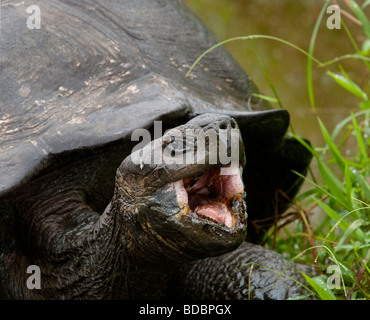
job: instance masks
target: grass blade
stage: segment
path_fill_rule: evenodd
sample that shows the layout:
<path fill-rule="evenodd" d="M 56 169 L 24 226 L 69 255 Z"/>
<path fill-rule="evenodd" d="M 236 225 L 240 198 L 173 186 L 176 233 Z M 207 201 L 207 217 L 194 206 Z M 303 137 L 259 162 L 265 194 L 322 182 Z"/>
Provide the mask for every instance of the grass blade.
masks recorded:
<path fill-rule="evenodd" d="M 340 85 L 345 89 L 360 98 L 364 100 L 368 100 L 367 94 L 361 90 L 361 88 L 351 80 L 347 77 L 337 74 L 333 73 L 330 71 L 326 72 Z"/>
<path fill-rule="evenodd" d="M 308 51 L 309 55 L 307 63 L 307 79 L 308 93 L 311 107 L 313 111 L 316 111 L 316 107 L 315 103 L 313 86 L 312 75 L 312 58 L 317 35 L 319 28 L 320 25 L 327 8 L 329 4 L 329 0 L 326 0 L 326 1 L 321 11 L 314 27 L 314 29 L 311 38 Z"/>
<path fill-rule="evenodd" d="M 260 94 L 253 93 L 252 95 L 267 101 L 274 103 L 278 103 L 278 99 L 277 98 L 264 95 Z"/>
<path fill-rule="evenodd" d="M 284 108 L 276 90 L 271 80 L 265 67 L 256 51 L 252 42 L 251 40 L 250 42 L 251 48 L 252 48 L 254 53 L 264 74 L 265 78 L 267 81 L 275 96 L 276 102 L 277 103 L 279 104 L 280 108 Z M 291 124 L 290 125 L 291 127 Z"/>
<path fill-rule="evenodd" d="M 355 14 L 359 21 L 361 22 L 362 26 L 363 29 L 367 37 L 370 38 L 370 23 L 366 15 L 359 5 L 353 0 L 349 0 L 352 6 L 352 10 Z"/>
<path fill-rule="evenodd" d="M 364 61 L 365 62 L 369 61 L 370 63 L 370 57 L 367 57 L 360 54 L 354 53 L 356 54 L 348 54 L 334 58 L 334 59 L 327 61 L 323 63 L 322 63 L 321 67 L 327 66 L 338 62 L 346 59 L 359 59 Z"/>
<path fill-rule="evenodd" d="M 364 235 L 360 229 L 357 229 L 360 227 L 364 225 L 368 225 L 369 224 L 365 221 L 361 219 L 358 219 L 351 223 L 343 235 L 340 239 L 337 246 L 341 246 L 344 242 L 352 233 L 356 231 L 357 236 L 358 236 L 360 241 L 364 242 Z"/>
<path fill-rule="evenodd" d="M 344 172 L 346 161 L 342 156 L 340 153 L 340 152 L 335 144 L 332 139 L 326 128 L 320 118 L 318 120 L 322 134 L 332 154 L 340 168 L 342 172 Z"/>
<path fill-rule="evenodd" d="M 352 172 L 356 181 L 359 185 L 362 191 L 364 191 L 365 199 L 368 199 L 366 200 L 370 201 L 370 186 L 368 182 L 365 179 L 359 172 L 355 171 Z"/>
<path fill-rule="evenodd" d="M 341 229 L 345 231 L 348 229 L 349 225 L 349 224 L 346 220 L 340 219 L 342 218 L 340 215 L 327 205 L 321 201 L 313 197 L 313 199 L 324 211 L 332 220 L 336 222 Z"/>
<path fill-rule="evenodd" d="M 330 197 L 339 203 L 340 203 L 336 197 L 327 190 L 322 187 L 313 181 L 309 179 L 305 176 L 296 171 L 292 170 L 293 174 L 294 173 L 303 179 L 307 181 L 313 185 L 324 194 L 328 195 Z"/>
<path fill-rule="evenodd" d="M 351 122 L 352 118 L 352 116 L 348 116 L 348 117 L 344 119 L 336 125 L 335 129 L 333 131 L 332 136 L 333 141 L 342 129 L 343 130 L 348 123 Z M 369 114 L 369 110 L 365 110 L 355 113 L 354 115 L 356 118 L 360 116 Z"/>
<path fill-rule="evenodd" d="M 370 0 L 366 0 L 362 5 L 362 9 L 365 9 L 367 5 L 368 6 L 370 4 Z"/>
<path fill-rule="evenodd" d="M 367 148 L 362 135 L 362 131 L 360 127 L 359 127 L 356 119 L 352 112 L 351 117 L 352 115 L 352 121 L 354 126 L 355 132 L 355 134 L 359 150 L 363 157 L 364 163 L 366 163 L 367 167 L 369 166 L 369 161 L 367 153 Z"/>
<path fill-rule="evenodd" d="M 336 298 L 332 292 L 327 286 L 326 282 L 321 278 L 323 277 L 316 277 L 312 278 L 308 276 L 301 272 L 304 277 L 306 280 L 313 288 L 317 293 L 322 300 L 336 300 Z"/>
<path fill-rule="evenodd" d="M 341 204 L 345 209 L 351 210 L 350 200 L 345 198 L 346 191 L 344 187 L 340 181 L 330 169 L 323 161 L 317 159 L 318 163 L 318 168 L 321 176 L 324 182 L 329 190 L 334 196 L 337 202 Z"/>
<path fill-rule="evenodd" d="M 329 190 L 324 192 L 330 196 L 348 210 L 351 210 L 351 200 L 345 197 L 346 193 L 346 189 L 335 175 L 319 156 L 318 152 L 302 139 L 299 137 L 293 134 L 293 137 L 296 139 L 304 146 L 309 150 L 316 159 L 318 164 L 318 168 L 321 176 L 328 189 Z M 321 191 L 326 189 L 320 187 L 315 183 L 313 183 L 315 186 L 320 188 Z"/>
<path fill-rule="evenodd" d="M 218 47 L 230 42 L 240 40 L 265 39 L 267 39 L 277 41 L 289 46 L 293 48 L 307 56 L 308 56 L 311 61 L 315 61 L 317 63 L 321 66 L 321 62 L 312 56 L 307 52 L 301 48 L 295 45 L 290 42 L 280 38 L 272 36 L 266 35 L 252 35 L 248 36 L 241 36 L 230 38 L 220 42 L 203 52 L 195 61 L 190 68 L 186 74 L 187 78 L 191 72 L 194 68 L 204 56 L 205 56 L 210 52 Z"/>
<path fill-rule="evenodd" d="M 345 179 L 345 183 L 347 199 L 349 199 L 351 206 L 352 207 L 353 207 L 352 202 L 353 181 L 353 179 L 351 171 L 350 171 L 348 163 L 345 163 L 344 175 Z"/>

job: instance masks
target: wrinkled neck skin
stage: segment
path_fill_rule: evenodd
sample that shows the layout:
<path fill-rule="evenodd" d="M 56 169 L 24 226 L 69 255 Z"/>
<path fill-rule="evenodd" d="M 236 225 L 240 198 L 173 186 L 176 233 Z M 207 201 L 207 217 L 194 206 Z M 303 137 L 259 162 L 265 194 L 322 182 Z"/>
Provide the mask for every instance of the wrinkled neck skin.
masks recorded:
<path fill-rule="evenodd" d="M 103 213 L 99 215 L 90 208 L 78 194 L 69 191 L 58 195 L 59 189 L 53 186 L 48 186 L 50 194 L 54 195 L 51 202 L 41 208 L 41 214 L 35 215 L 24 213 L 18 222 L 23 224 L 24 237 L 23 242 L 27 244 L 27 253 L 22 255 L 10 255 L 6 258 L 9 274 L 1 285 L 10 292 L 9 297 L 19 299 L 159 299 L 164 297 L 167 283 L 177 265 L 192 259 L 181 254 L 177 250 L 166 245 L 154 235 L 141 227 L 136 218 L 138 212 L 133 200 L 122 198 L 122 191 L 117 191 L 117 182 L 112 200 Z M 29 265 L 38 265 L 41 273 L 41 289 L 30 289 L 25 286 L 30 275 L 26 271 Z M 33 208 L 31 206 L 28 212 L 32 213 Z"/>
<path fill-rule="evenodd" d="M 136 205 L 129 202 L 127 198 L 122 198 L 122 191 L 118 191 L 117 186 L 111 202 L 105 211 L 96 227 L 103 234 L 102 230 L 107 225 L 114 226 L 111 231 L 113 240 L 116 236 L 121 244 L 120 248 L 107 244 L 110 250 L 118 250 L 119 252 L 112 253 L 113 260 L 121 260 L 121 269 L 112 271 L 112 280 L 116 275 L 121 274 L 122 278 L 120 287 L 113 291 L 111 298 L 130 299 L 158 299 L 165 298 L 166 294 L 166 287 L 165 283 L 169 281 L 177 266 L 187 261 L 190 261 L 195 259 L 179 252 L 177 249 L 166 243 L 152 231 L 140 225 L 136 218 L 139 213 Z"/>

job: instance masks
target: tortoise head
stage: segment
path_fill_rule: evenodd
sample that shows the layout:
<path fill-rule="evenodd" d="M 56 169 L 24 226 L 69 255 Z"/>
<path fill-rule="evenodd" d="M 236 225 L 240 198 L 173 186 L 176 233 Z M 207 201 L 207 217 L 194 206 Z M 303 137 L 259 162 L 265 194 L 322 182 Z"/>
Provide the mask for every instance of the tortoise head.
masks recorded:
<path fill-rule="evenodd" d="M 144 231 L 155 235 L 158 240 L 190 257 L 201 257 L 217 255 L 233 250 L 241 244 L 246 235 L 246 210 L 244 186 L 242 180 L 242 171 L 245 164 L 244 147 L 236 121 L 227 115 L 211 114 L 203 114 L 180 126 L 167 131 L 161 138 L 152 141 L 142 148 L 135 151 L 123 161 L 117 172 L 116 190 L 129 212 L 140 225 Z"/>

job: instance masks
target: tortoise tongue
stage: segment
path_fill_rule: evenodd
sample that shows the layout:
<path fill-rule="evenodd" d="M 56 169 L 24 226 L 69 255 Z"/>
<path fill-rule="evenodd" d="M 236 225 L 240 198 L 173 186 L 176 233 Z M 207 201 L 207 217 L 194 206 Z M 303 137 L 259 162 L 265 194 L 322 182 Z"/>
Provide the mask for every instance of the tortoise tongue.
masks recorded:
<path fill-rule="evenodd" d="M 210 218 L 226 225 L 226 226 L 231 228 L 233 223 L 232 218 L 232 216 L 228 209 L 226 205 L 220 202 L 214 202 L 209 204 L 198 206 L 196 207 L 194 211 L 199 215 L 201 215 L 207 218 Z"/>

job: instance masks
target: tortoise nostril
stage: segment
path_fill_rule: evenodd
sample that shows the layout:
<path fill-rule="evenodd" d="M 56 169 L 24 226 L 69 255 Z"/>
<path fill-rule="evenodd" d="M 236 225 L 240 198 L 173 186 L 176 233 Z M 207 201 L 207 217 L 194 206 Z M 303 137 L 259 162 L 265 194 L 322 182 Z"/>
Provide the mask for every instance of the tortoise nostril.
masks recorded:
<path fill-rule="evenodd" d="M 218 126 L 220 130 L 221 129 L 224 130 L 231 129 L 235 129 L 237 128 L 237 124 L 235 120 L 231 119 L 227 119 L 229 120 L 224 120 L 220 122 Z"/>
<path fill-rule="evenodd" d="M 222 122 L 221 124 L 220 122 L 219 128 L 224 130 L 228 128 L 228 123 L 224 122 Z"/>

